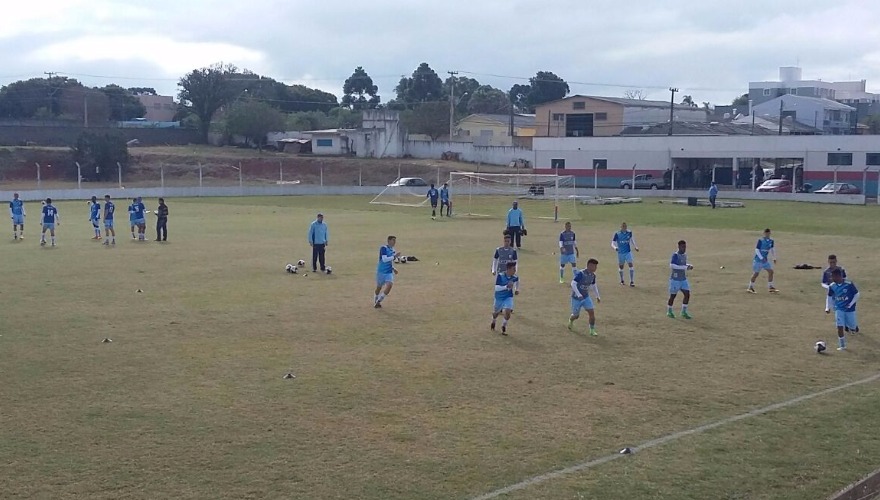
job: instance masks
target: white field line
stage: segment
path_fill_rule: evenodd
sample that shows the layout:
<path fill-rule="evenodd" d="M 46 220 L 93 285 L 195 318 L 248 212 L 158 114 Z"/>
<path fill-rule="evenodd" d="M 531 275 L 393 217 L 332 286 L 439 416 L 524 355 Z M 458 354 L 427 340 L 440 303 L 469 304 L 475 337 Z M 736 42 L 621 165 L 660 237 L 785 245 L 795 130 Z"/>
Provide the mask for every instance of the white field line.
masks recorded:
<path fill-rule="evenodd" d="M 870 383 L 880 379 L 880 372 L 869 377 L 776 403 L 717 421 L 649 440 L 629 449 L 634 453 L 667 443 L 691 435 L 697 434 L 745 419 L 765 414 L 777 410 L 789 407 L 814 398 L 826 395 L 855 386 Z M 492 491 L 474 498 L 474 500 L 488 500 L 541 483 L 567 475 L 589 469 L 626 456 L 620 452 L 552 471 L 529 478 L 514 484 Z"/>

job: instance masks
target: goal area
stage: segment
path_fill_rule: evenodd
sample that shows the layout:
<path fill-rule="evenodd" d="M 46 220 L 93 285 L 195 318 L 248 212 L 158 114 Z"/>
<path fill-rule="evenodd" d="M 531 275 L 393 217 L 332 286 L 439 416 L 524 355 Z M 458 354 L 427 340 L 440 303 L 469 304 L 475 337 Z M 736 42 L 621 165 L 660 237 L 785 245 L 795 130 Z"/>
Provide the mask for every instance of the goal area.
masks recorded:
<path fill-rule="evenodd" d="M 555 220 L 577 220 L 578 214 L 575 177 L 570 175 L 536 174 L 510 174 L 467 172 L 451 172 L 449 182 L 450 196 L 453 201 L 453 211 L 454 215 L 481 216 L 489 216 L 486 201 L 487 197 L 498 197 L 509 198 L 510 202 L 517 200 L 528 217 Z"/>

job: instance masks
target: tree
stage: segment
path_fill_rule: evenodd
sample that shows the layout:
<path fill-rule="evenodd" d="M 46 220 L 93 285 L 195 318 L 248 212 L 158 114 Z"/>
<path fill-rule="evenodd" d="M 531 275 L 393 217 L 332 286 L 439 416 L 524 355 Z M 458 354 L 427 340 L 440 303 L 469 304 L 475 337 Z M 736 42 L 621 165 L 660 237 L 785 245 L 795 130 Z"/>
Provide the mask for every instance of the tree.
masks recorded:
<path fill-rule="evenodd" d="M 737 106 L 748 105 L 749 103 L 749 95 L 750 94 L 746 93 L 736 98 L 732 101 L 732 105 Z"/>
<path fill-rule="evenodd" d="M 691 95 L 684 95 L 682 99 L 681 103 L 690 107 L 698 107 L 698 106 L 694 101 Z"/>
<path fill-rule="evenodd" d="M 62 90 L 57 98 L 58 106 L 57 118 L 91 126 L 104 126 L 110 119 L 110 100 L 106 94 L 98 89 L 82 87 L 70 87 Z"/>
<path fill-rule="evenodd" d="M 229 103 L 240 94 L 230 77 L 238 71 L 235 66 L 218 63 L 211 66 L 199 69 L 195 69 L 180 79 L 178 85 L 181 89 L 179 93 L 179 101 L 181 106 L 187 109 L 199 119 L 199 129 L 202 140 L 207 142 L 211 121 L 217 110 Z"/>
<path fill-rule="evenodd" d="M 125 121 L 142 117 L 146 114 L 146 107 L 129 91 L 115 84 L 111 84 L 99 89 L 109 98 L 109 119 L 113 121 Z"/>
<path fill-rule="evenodd" d="M 403 112 L 401 116 L 401 122 L 408 133 L 423 134 L 430 136 L 432 140 L 436 140 L 440 136 L 449 132 L 449 110 L 448 103 L 442 102 L 424 102 L 413 109 Z"/>
<path fill-rule="evenodd" d="M 93 181 L 112 181 L 117 179 L 117 161 L 121 167 L 123 174 L 127 171 L 130 159 L 126 141 L 122 136 L 108 134 L 100 135 L 84 132 L 78 138 L 76 144 L 72 149 L 74 161 L 80 164 L 82 174 L 84 178 Z M 77 169 L 75 163 L 69 167 L 68 173 L 71 178 L 76 179 Z"/>
<path fill-rule="evenodd" d="M 469 101 L 473 94 L 481 85 L 476 79 L 465 77 L 450 76 L 445 81 L 443 85 L 443 93 L 447 100 L 453 91 L 456 102 L 456 112 L 461 113 L 467 113 Z"/>
<path fill-rule="evenodd" d="M 468 113 L 501 114 L 508 114 L 510 111 L 511 103 L 507 94 L 500 90 L 487 85 L 476 88 L 470 98 L 467 107 Z"/>
<path fill-rule="evenodd" d="M 422 62 L 414 71 L 411 77 L 402 77 L 394 91 L 397 93 L 397 101 L 404 104 L 408 109 L 413 109 L 414 104 L 432 101 L 439 101 L 444 99 L 443 82 L 433 69 L 426 63 Z"/>
<path fill-rule="evenodd" d="M 535 106 L 564 98 L 569 92 L 569 86 L 564 80 L 555 74 L 548 71 L 539 71 L 535 77 L 530 78 L 530 90 L 528 94 L 528 103 L 533 111 Z"/>
<path fill-rule="evenodd" d="M 355 110 L 372 109 L 376 108 L 382 99 L 377 94 L 378 88 L 373 82 L 371 78 L 361 66 L 358 66 L 350 77 L 344 82 L 343 91 L 342 106 Z"/>
<path fill-rule="evenodd" d="M 328 128 L 357 128 L 361 126 L 363 122 L 363 112 L 356 110 L 350 110 L 343 107 L 333 108 L 327 115 Z"/>
<path fill-rule="evenodd" d="M 8 118 L 25 119 L 39 116 L 43 118 L 51 118 L 56 117 L 61 113 L 60 104 L 60 97 L 64 90 L 74 89 L 82 91 L 86 88 L 76 80 L 65 77 L 53 77 L 48 79 L 42 78 L 35 78 L 27 80 L 14 82 L 0 89 L 0 116 Z"/>
<path fill-rule="evenodd" d="M 158 95 L 156 90 L 154 88 L 146 87 L 134 87 L 126 89 L 132 94 L 136 96 L 141 95 L 149 95 L 154 96 Z"/>
<path fill-rule="evenodd" d="M 530 112 L 530 106 L 528 102 L 528 95 L 530 91 L 530 85 L 516 84 L 513 85 L 508 93 L 509 100 L 517 111 L 526 113 Z"/>
<path fill-rule="evenodd" d="M 638 89 L 631 89 L 624 91 L 623 96 L 627 99 L 640 100 L 644 100 L 648 97 L 644 90 Z"/>
<path fill-rule="evenodd" d="M 229 134 L 245 136 L 246 143 L 256 145 L 261 150 L 266 141 L 266 137 L 269 132 L 283 131 L 286 127 L 286 120 L 284 115 L 275 108 L 264 102 L 251 99 L 236 102 L 230 106 L 226 116 L 226 127 Z"/>

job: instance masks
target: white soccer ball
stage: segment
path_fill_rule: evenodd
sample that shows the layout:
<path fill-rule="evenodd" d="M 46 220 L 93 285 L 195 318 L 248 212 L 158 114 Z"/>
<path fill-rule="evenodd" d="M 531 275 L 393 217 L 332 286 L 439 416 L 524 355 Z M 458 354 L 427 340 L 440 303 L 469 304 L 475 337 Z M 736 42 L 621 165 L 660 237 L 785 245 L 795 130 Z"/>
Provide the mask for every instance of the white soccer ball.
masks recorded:
<path fill-rule="evenodd" d="M 297 263 L 297 267 L 304 267 L 306 263 L 304 260 L 299 260 Z"/>
<path fill-rule="evenodd" d="M 326 268 L 326 274 L 332 274 L 332 267 L 328 266 Z"/>
<path fill-rule="evenodd" d="M 817 353 L 821 354 L 822 353 L 826 350 L 826 345 L 824 341 L 817 341 L 815 345 L 815 349 Z"/>
<path fill-rule="evenodd" d="M 296 274 L 297 272 L 297 267 L 292 264 L 288 263 L 285 267 L 285 270 L 289 273 Z"/>
<path fill-rule="evenodd" d="M 402 264 L 406 263 L 408 259 L 406 258 L 408 257 L 403 255 L 399 257 L 399 262 Z"/>

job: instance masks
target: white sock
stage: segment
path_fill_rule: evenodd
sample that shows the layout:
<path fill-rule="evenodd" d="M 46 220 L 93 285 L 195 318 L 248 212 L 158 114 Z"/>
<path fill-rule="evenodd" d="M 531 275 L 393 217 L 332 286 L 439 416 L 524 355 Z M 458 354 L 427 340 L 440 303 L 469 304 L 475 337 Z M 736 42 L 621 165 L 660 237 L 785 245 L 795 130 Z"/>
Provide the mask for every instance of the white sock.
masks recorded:
<path fill-rule="evenodd" d="M 771 280 L 771 282 L 768 282 L 768 288 L 775 288 L 774 284 Z"/>
<path fill-rule="evenodd" d="M 754 282 L 751 282 L 751 280 L 748 286 L 749 289 L 753 289 L 754 287 Z"/>
<path fill-rule="evenodd" d="M 377 297 L 377 302 L 381 302 L 386 296 L 386 294 L 384 293 L 380 293 Z"/>
<path fill-rule="evenodd" d="M 683 312 L 687 312 L 688 306 L 688 304 L 683 304 L 681 308 L 682 313 Z"/>
<path fill-rule="evenodd" d="M 504 318 L 502 322 L 502 326 L 506 326 L 508 322 L 508 319 Z"/>

